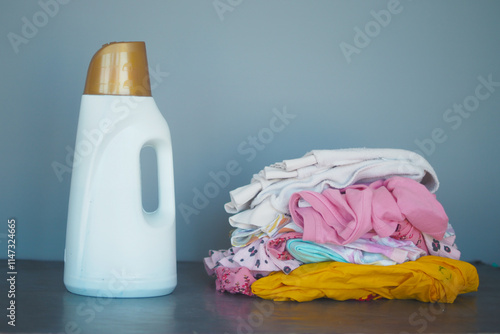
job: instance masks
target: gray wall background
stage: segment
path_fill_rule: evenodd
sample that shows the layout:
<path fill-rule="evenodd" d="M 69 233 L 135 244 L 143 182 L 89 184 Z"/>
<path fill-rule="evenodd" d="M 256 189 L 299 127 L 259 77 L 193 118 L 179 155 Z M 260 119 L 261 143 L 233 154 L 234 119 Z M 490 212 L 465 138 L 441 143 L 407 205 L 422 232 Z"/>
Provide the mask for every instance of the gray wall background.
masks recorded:
<path fill-rule="evenodd" d="M 170 126 L 174 152 L 176 191 L 178 260 L 200 261 L 210 250 L 229 247 L 229 226 L 223 206 L 229 199 L 229 191 L 249 182 L 253 174 L 271 163 L 301 156 L 310 150 L 356 147 L 389 147 L 420 151 L 436 170 L 441 183 L 437 195 L 457 233 L 457 243 L 465 260 L 500 261 L 498 202 L 500 198 L 499 164 L 500 78 L 500 1 L 265 1 L 261 0 L 123 1 L 42 0 L 38 1 L 1 1 L 0 6 L 0 153 L 0 227 L 1 257 L 6 258 L 7 219 L 14 216 L 17 222 L 16 241 L 17 259 L 63 260 L 70 176 L 67 172 L 59 179 L 51 166 L 53 162 L 65 163 L 67 146 L 74 147 L 81 96 L 90 59 L 102 44 L 113 41 L 146 41 L 149 64 L 156 72 L 151 78 L 155 100 Z M 236 161 L 241 168 L 216 195 L 186 219 L 179 208 L 194 207 L 195 194 L 212 181 L 210 174 L 224 170 L 229 161 Z M 292 115 L 281 131 L 268 133 L 274 109 Z M 481 83 L 479 77 L 493 82 L 489 91 L 484 87 L 475 90 Z M 253 147 L 251 137 L 260 137 L 266 142 Z M 461 115 L 453 110 L 454 105 L 466 104 Z M 368 38 L 361 38 L 358 30 L 368 29 Z M 382 15 L 389 7 L 393 12 L 390 18 Z M 347 57 L 342 48 L 351 52 Z"/>

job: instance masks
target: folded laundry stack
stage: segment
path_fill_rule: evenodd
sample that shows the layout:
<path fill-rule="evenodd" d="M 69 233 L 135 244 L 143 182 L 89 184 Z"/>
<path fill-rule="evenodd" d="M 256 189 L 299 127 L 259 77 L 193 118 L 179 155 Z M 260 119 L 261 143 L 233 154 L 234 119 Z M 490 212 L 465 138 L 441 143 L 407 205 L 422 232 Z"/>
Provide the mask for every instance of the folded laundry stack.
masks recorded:
<path fill-rule="evenodd" d="M 268 166 L 252 177 L 251 183 L 230 192 L 231 201 L 224 206 L 230 215 L 229 222 L 234 229 L 231 234 L 232 247 L 226 250 L 213 251 L 203 260 L 208 274 L 216 276 L 216 291 L 259 296 L 264 299 L 306 301 L 320 298 L 369 300 L 382 298 L 393 299 L 415 299 L 427 302 L 453 302 L 458 294 L 477 290 L 479 282 L 475 266 L 460 260 L 460 252 L 455 243 L 455 233 L 442 206 L 434 195 L 440 185 L 435 171 L 423 157 L 413 152 L 399 149 L 379 149 L 357 148 L 336 150 L 314 150 L 297 159 L 288 160 Z"/>

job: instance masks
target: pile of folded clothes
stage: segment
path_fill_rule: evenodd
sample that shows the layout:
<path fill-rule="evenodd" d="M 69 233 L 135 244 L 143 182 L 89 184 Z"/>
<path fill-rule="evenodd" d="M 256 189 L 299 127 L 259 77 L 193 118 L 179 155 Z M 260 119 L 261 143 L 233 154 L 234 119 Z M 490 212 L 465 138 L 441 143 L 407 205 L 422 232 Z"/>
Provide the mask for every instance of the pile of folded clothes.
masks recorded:
<path fill-rule="evenodd" d="M 427 302 L 453 302 L 458 294 L 477 291 L 479 281 L 475 267 L 459 259 L 461 255 L 455 243 L 455 233 L 442 206 L 434 195 L 440 185 L 435 171 L 423 157 L 413 152 L 399 149 L 379 149 L 358 148 L 335 150 L 314 150 L 297 159 L 288 160 L 268 166 L 252 177 L 251 183 L 230 192 L 231 201 L 224 206 L 230 215 L 229 222 L 234 229 L 231 234 L 232 247 L 226 250 L 210 251 L 204 262 L 208 274 L 216 276 L 216 291 L 253 295 L 266 299 L 307 301 L 319 298 L 369 300 L 382 298 L 393 299 L 415 299 Z"/>

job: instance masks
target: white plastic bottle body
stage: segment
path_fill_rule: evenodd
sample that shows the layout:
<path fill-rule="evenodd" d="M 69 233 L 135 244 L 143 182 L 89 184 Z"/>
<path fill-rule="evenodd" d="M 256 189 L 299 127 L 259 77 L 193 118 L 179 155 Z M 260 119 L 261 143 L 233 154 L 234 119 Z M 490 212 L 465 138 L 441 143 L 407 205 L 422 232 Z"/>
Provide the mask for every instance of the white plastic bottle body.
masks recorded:
<path fill-rule="evenodd" d="M 66 238 L 64 282 L 68 290 L 77 294 L 101 297 L 153 297 L 171 293 L 177 285 L 175 230 L 175 203 L 172 148 L 168 125 L 159 111 L 152 97 L 97 95 L 83 95 L 77 134 L 71 184 Z M 140 150 L 146 146 L 152 146 L 156 151 L 158 166 L 158 209 L 150 213 L 143 210 L 142 199 L 140 161 Z"/>

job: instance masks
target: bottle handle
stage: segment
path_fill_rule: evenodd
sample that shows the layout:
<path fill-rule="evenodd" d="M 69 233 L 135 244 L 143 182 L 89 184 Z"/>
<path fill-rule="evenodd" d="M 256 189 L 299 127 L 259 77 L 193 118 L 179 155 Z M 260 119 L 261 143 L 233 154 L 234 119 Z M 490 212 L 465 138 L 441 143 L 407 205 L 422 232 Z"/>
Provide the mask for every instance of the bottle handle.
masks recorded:
<path fill-rule="evenodd" d="M 148 223 L 153 226 L 162 226 L 166 224 L 171 224 L 175 222 L 175 196 L 172 149 L 170 141 L 163 139 L 154 139 L 147 142 L 142 146 L 145 147 L 150 146 L 155 150 L 157 159 L 158 191 L 158 208 L 153 212 L 149 213 L 144 211 Z"/>

